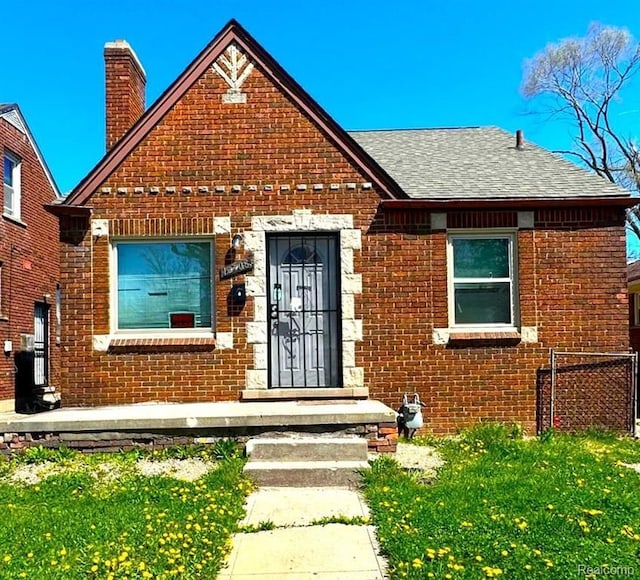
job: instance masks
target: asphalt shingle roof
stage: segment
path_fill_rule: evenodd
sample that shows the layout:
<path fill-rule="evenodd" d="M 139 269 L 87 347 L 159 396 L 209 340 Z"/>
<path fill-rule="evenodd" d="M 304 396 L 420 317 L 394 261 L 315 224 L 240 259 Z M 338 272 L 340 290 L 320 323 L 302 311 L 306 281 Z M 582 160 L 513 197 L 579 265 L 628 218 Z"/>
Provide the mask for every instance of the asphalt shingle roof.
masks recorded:
<path fill-rule="evenodd" d="M 400 186 L 411 198 L 434 199 L 469 198 L 561 198 L 630 195 L 627 191 L 557 155 L 525 140 L 522 150 L 516 149 L 516 136 L 496 127 L 471 127 L 466 128 L 365 131 L 348 132 L 356 141 Z"/>

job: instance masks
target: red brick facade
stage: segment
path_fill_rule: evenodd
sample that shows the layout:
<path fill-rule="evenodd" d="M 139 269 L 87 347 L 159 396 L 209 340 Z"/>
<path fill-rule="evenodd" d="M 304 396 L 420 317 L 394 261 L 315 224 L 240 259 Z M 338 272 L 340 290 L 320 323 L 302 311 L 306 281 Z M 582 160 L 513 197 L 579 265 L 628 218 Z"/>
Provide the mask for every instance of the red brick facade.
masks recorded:
<path fill-rule="evenodd" d="M 312 215 L 349 215 L 362 240 L 353 251 L 353 272 L 362 276 L 362 291 L 353 294 L 355 320 L 362 320 L 362 336 L 355 339 L 355 366 L 363 370 L 363 384 L 372 396 L 397 409 L 404 393 L 419 393 L 425 407 L 426 426 L 435 432 L 452 432 L 463 426 L 486 419 L 518 421 L 530 432 L 535 428 L 537 372 L 547 365 L 549 348 L 628 351 L 628 331 L 625 268 L 624 215 L 623 209 L 532 209 L 534 224 L 518 229 L 518 211 L 484 209 L 447 212 L 447 228 L 510 228 L 517 233 L 519 325 L 534 330 L 534 337 L 477 335 L 438 344 L 433 330 L 448 328 L 447 231 L 431 229 L 432 211 L 384 209 L 379 202 L 384 196 L 366 171 L 346 155 L 299 103 L 286 96 L 258 64 L 240 87 L 247 103 L 223 101 L 228 86 L 210 66 L 105 180 L 90 192 L 91 215 L 69 215 L 61 218 L 62 282 L 64 288 L 62 377 L 64 406 L 97 405 L 155 401 L 215 401 L 239 399 L 255 363 L 254 347 L 247 335 L 257 307 L 250 291 L 245 306 L 237 311 L 228 306 L 230 286 L 249 277 L 215 282 L 215 332 L 233 335 L 233 348 L 219 349 L 206 340 L 122 340 L 114 335 L 111 319 L 110 251 L 113 240 L 202 236 L 215 242 L 215 274 L 227 263 L 233 234 L 250 232 L 255 216 L 288 216 L 299 210 L 311 210 Z M 231 231 L 215 235 L 215 218 L 230 218 Z M 108 220 L 108 234 L 92 235 L 92 220 Z M 94 336 L 111 346 L 96 348 Z"/>
<path fill-rule="evenodd" d="M 55 309 L 56 289 L 59 279 L 58 220 L 44 209 L 45 204 L 51 204 L 56 198 L 56 193 L 36 151 L 32 140 L 25 126 L 23 132 L 5 118 L 0 118 L 0 150 L 4 153 L 8 152 L 20 160 L 21 208 L 19 220 L 3 216 L 0 220 L 0 261 L 1 265 L 0 294 L 0 345 L 4 345 L 4 341 L 12 341 L 10 352 L 0 353 L 0 404 L 11 405 L 15 397 L 15 358 L 21 347 L 21 334 L 34 334 L 34 304 L 47 302 L 51 307 L 49 313 L 49 383 L 54 386 L 58 385 L 60 378 L 60 367 L 59 346 L 56 341 L 57 328 Z M 21 115 L 16 112 L 14 118 L 22 125 Z"/>

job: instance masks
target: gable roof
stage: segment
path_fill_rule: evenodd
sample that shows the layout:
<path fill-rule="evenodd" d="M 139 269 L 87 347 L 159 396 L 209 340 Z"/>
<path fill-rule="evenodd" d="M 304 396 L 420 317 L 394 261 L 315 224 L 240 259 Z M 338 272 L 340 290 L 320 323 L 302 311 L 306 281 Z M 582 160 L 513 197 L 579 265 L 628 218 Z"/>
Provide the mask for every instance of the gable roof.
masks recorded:
<path fill-rule="evenodd" d="M 50 184 L 56 198 L 60 199 L 62 196 L 50 170 L 49 169 L 28 125 L 17 104 L 0 104 L 0 118 L 4 119 L 26 136 Z"/>
<path fill-rule="evenodd" d="M 526 142 L 521 149 L 515 149 L 516 137 L 497 127 L 469 127 L 463 128 L 367 131 L 358 131 L 349 133 L 386 171 L 412 199 L 521 199 L 525 198 L 564 199 L 580 197 L 629 197 L 629 192 L 557 155 L 530 142 Z"/>
<path fill-rule="evenodd" d="M 223 53 L 232 41 L 236 43 L 253 63 L 258 65 L 267 78 L 280 90 L 303 110 L 345 156 L 365 173 L 382 194 L 389 198 L 407 198 L 405 194 L 396 183 L 310 96 L 257 42 L 237 21 L 231 20 L 172 84 L 125 134 L 71 193 L 64 202 L 64 205 L 84 205 L 103 181 L 107 179 L 202 75 Z"/>

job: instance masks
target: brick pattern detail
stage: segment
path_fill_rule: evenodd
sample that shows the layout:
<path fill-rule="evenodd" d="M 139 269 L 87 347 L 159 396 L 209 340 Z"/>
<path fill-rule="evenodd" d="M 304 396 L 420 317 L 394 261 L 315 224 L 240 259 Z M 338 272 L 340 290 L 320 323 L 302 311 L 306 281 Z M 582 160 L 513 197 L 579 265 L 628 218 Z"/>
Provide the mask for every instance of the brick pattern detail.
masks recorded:
<path fill-rule="evenodd" d="M 428 212 L 405 210 L 387 210 L 376 213 L 375 219 L 371 227 L 371 231 L 382 232 L 391 232 L 400 229 L 407 233 L 414 234 L 430 232 L 430 216 Z"/>
<path fill-rule="evenodd" d="M 447 225 L 448 229 L 469 228 L 513 228 L 517 227 L 517 212 L 513 211 L 487 211 L 483 212 L 471 211 L 461 211 L 459 212 L 450 212 L 447 216 Z"/>
<path fill-rule="evenodd" d="M 383 423 L 385 424 L 371 425 L 367 426 L 367 433 L 366 437 L 368 442 L 368 447 L 370 452 L 385 453 L 393 453 L 397 450 L 398 436 L 398 426 L 394 423 Z"/>
<path fill-rule="evenodd" d="M 59 347 L 56 343 L 56 326 L 55 307 L 56 285 L 59 280 L 59 228 L 57 219 L 45 211 L 43 206 L 54 201 L 55 193 L 27 137 L 4 119 L 0 119 L 0 156 L 7 149 L 21 159 L 21 224 L 1 216 L 2 201 L 0 205 L 0 343 L 11 339 L 14 349 L 10 356 L 0 355 L 0 400 L 15 398 L 15 355 L 20 347 L 20 334 L 34 334 L 34 302 L 43 302 L 45 295 L 51 305 L 49 321 L 50 384 L 57 388 L 60 375 Z M 2 180 L 3 165 L 0 163 L 0 184 Z"/>
<path fill-rule="evenodd" d="M 541 228 L 564 229 L 578 229 L 594 227 L 605 227 L 619 223 L 620 216 L 624 214 L 624 209 L 618 208 L 566 208 L 564 209 L 557 209 L 537 210 L 535 218 L 535 228 Z"/>
<path fill-rule="evenodd" d="M 116 219 L 110 220 L 110 235 L 117 237 L 135 237 L 139 236 L 150 237 L 162 237 L 200 235 L 213 235 L 214 231 L 214 216 L 208 217 L 189 218 L 177 217 L 164 217 L 149 219 L 134 218 L 126 219 Z"/>
<path fill-rule="evenodd" d="M 530 433 L 536 430 L 536 375 L 548 362 L 549 348 L 626 351 L 628 347 L 628 320 L 625 271 L 624 217 L 621 211 L 602 208 L 578 210 L 536 210 L 535 229 L 517 231 L 520 323 L 537 329 L 538 342 L 507 344 L 492 339 L 454 347 L 432 343 L 433 329 L 448 327 L 446 232 L 431 232 L 429 211 L 381 210 L 375 188 L 296 188 L 296 184 L 361 184 L 371 180 L 347 160 L 303 113 L 272 86 L 257 66 L 243 85 L 247 104 L 224 104 L 221 98 L 228 86 L 211 70 L 206 72 L 97 191 L 88 204 L 93 207 L 92 219 L 109 219 L 112 236 L 163 236 L 179 223 L 184 235 L 211 234 L 210 218 L 230 216 L 231 232 L 214 236 L 216 272 L 228 262 L 246 257 L 246 249 L 231 254 L 232 234 L 249 231 L 254 216 L 290 215 L 294 210 L 309 209 L 315 214 L 353 214 L 354 228 L 362 231 L 362 249 L 354 254 L 354 272 L 362 272 L 362 294 L 355 297 L 354 318 L 363 321 L 363 340 L 355 343 L 355 365 L 362 368 L 370 396 L 397 409 L 404 393 L 418 393 L 427 406 L 424 412 L 427 430 L 446 434 L 482 420 L 519 421 Z M 232 284 L 247 280 L 243 276 L 215 283 L 216 332 L 233 332 L 233 349 L 185 352 L 148 350 L 142 352 L 92 351 L 91 336 L 109 333 L 109 239 L 91 239 L 88 222 L 62 219 L 64 244 L 62 255 L 65 282 L 64 401 L 66 405 L 94 405 L 156 401 L 213 401 L 238 399 L 254 363 L 253 345 L 247 343 L 247 323 L 253 320 L 254 298 L 249 296 L 243 309 L 230 308 L 229 295 Z M 517 212 L 453 211 L 447 216 L 449 227 L 517 227 Z M 392 447 L 393 432 L 372 435 L 375 446 Z M 158 188 L 155 195 L 135 194 L 135 187 Z"/>

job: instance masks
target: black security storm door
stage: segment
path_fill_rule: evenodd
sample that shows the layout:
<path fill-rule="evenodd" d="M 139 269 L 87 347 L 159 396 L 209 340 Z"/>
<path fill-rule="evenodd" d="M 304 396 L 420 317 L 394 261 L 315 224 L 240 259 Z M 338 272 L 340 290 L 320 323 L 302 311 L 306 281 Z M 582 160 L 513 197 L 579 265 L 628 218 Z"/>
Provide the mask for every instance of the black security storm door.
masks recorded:
<path fill-rule="evenodd" d="M 306 235 L 295 234 L 291 235 L 274 235 L 268 238 L 269 271 L 268 275 L 269 351 L 269 376 L 271 388 L 338 387 L 342 384 L 340 346 L 340 299 L 337 236 L 329 234 Z"/>

